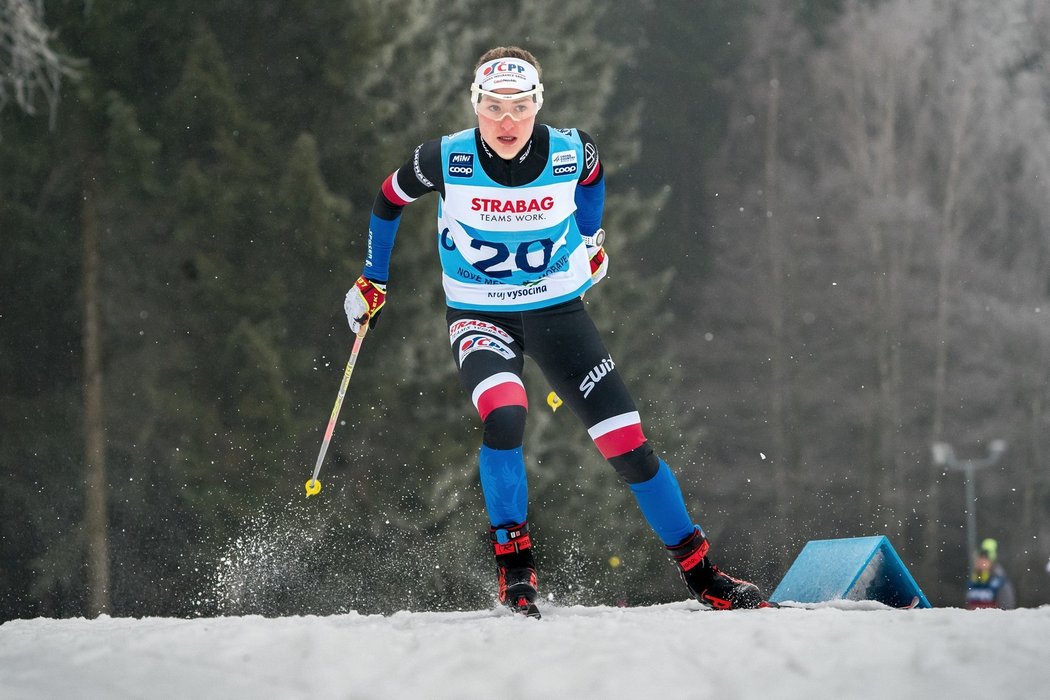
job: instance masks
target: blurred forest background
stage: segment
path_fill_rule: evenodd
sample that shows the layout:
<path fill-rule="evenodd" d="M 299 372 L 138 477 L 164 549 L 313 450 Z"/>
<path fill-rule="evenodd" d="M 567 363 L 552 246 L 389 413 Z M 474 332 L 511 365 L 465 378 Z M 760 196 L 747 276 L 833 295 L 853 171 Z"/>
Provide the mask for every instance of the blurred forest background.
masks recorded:
<path fill-rule="evenodd" d="M 473 124 L 466 92 L 475 58 L 492 45 L 522 44 L 538 56 L 545 70 L 544 123 L 583 128 L 597 139 L 607 171 L 610 274 L 586 299 L 640 405 L 648 436 L 676 471 L 722 566 L 772 590 L 807 540 L 887 534 L 934 605 L 961 605 L 968 571 L 967 515 L 976 515 L 978 538 L 994 537 L 1025 606 L 1050 602 L 1050 387 L 1050 4 L 1035 0 L 557 1 L 197 0 L 164 1 L 0 0 L 0 617 L 336 613 L 485 607 L 496 587 L 476 466 L 481 431 L 449 358 L 434 234 L 435 196 L 407 209 L 393 257 L 389 304 L 362 349 L 315 498 L 303 498 L 352 342 L 341 301 L 363 264 L 369 208 L 381 181 L 423 141 Z M 624 488 L 569 411 L 550 412 L 543 377 L 533 373 L 526 449 L 542 589 L 565 604 L 683 600 L 685 591 Z M 938 441 L 975 465 L 976 504 L 966 502 L 963 471 L 931 457 Z M 997 460 L 988 457 L 994 439 L 1008 446 Z"/>

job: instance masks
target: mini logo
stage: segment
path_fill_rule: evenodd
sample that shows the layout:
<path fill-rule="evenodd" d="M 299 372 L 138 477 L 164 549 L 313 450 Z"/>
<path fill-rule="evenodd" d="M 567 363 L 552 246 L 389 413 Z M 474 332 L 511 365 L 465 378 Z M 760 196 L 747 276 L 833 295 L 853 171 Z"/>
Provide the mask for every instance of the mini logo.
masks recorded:
<path fill-rule="evenodd" d="M 455 177 L 470 177 L 473 173 L 473 164 L 474 156 L 470 153 L 452 153 L 449 158 L 448 175 Z"/>

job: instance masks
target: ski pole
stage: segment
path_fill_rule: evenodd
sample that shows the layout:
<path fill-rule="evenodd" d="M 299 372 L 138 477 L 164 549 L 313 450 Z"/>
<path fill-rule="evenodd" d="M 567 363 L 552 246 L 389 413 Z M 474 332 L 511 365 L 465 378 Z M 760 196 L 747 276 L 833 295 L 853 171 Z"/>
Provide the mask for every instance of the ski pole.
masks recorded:
<path fill-rule="evenodd" d="M 335 402 L 315 466 L 312 478 L 308 480 L 305 485 L 306 496 L 317 495 L 321 490 L 321 484 L 317 478 L 333 434 L 336 423 L 361 346 L 368 329 L 368 323 L 363 323 L 357 335 L 342 379 L 337 398 Z"/>

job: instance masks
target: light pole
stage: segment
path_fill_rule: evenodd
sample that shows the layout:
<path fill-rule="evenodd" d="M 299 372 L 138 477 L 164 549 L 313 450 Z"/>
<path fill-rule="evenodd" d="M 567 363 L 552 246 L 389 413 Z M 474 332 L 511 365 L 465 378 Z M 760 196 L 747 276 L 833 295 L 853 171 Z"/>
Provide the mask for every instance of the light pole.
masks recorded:
<path fill-rule="evenodd" d="M 977 544 L 975 474 L 976 470 L 984 467 L 991 466 L 997 463 L 1006 449 L 1007 443 L 1001 439 L 994 439 L 989 444 L 988 454 L 986 458 L 960 460 L 956 458 L 954 451 L 950 444 L 942 442 L 932 443 L 932 457 L 935 465 L 963 471 L 965 480 L 965 494 L 967 521 L 967 534 L 970 566 L 974 564 Z"/>

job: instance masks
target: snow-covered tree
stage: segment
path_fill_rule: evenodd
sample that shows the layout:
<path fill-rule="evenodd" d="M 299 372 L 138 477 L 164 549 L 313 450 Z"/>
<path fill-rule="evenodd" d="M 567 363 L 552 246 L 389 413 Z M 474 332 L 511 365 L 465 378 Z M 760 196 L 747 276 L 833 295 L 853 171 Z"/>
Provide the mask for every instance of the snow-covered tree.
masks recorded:
<path fill-rule="evenodd" d="M 61 92 L 62 78 L 77 76 L 76 63 L 53 48 L 51 41 L 53 33 L 44 23 L 44 0 L 1 0 L 0 5 L 0 112 L 11 102 L 28 114 L 36 114 L 41 100 L 46 104 L 53 125 Z"/>
<path fill-rule="evenodd" d="M 763 372 L 747 406 L 775 399 L 784 376 L 792 378 L 796 454 L 781 455 L 801 477 L 788 496 L 817 506 L 796 511 L 799 521 L 829 533 L 882 531 L 898 537 L 934 587 L 950 579 L 939 564 L 940 551 L 961 546 L 952 532 L 960 508 L 945 503 L 957 479 L 930 463 L 929 443 L 938 440 L 983 442 L 998 436 L 1028 444 L 1033 410 L 1044 412 L 1045 389 L 1004 377 L 1019 361 L 1030 375 L 1045 369 L 1044 352 L 1021 358 L 1019 348 L 1042 346 L 1046 324 L 1016 308 L 1045 309 L 1048 279 L 1045 194 L 1046 155 L 1033 145 L 1049 138 L 1044 70 L 1046 9 L 1024 0 L 995 3 L 924 0 L 851 1 L 815 45 L 799 41 L 798 31 L 760 34 L 740 72 L 741 87 L 724 159 L 720 160 L 719 272 L 704 292 L 713 295 L 734 289 L 731 347 Z M 778 446 L 776 410 L 769 409 L 770 426 L 758 425 L 753 440 Z M 1010 384 L 1025 396 L 1023 410 L 1005 406 L 1003 393 Z M 782 232 L 780 248 L 757 245 L 760 230 Z M 757 311 L 780 306 L 786 327 L 768 323 Z M 776 55 L 793 66 L 775 75 L 765 69 Z M 775 371 L 777 357 L 790 358 L 791 374 Z M 771 118 L 779 138 L 769 138 Z"/>

